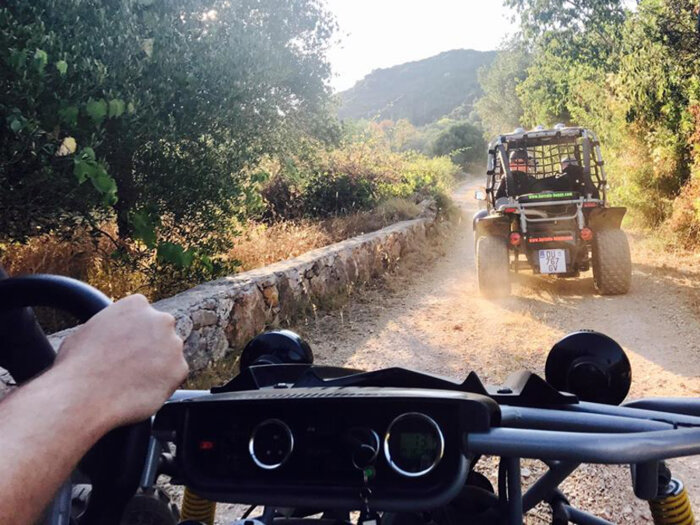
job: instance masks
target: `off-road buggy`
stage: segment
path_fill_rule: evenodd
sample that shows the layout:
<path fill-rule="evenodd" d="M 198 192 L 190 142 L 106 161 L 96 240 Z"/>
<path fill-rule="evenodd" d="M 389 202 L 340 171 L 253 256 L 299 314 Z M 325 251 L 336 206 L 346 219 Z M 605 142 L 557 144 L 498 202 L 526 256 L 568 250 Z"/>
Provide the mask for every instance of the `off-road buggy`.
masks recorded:
<path fill-rule="evenodd" d="M 529 268 L 536 274 L 551 274 L 560 277 L 576 277 L 592 268 L 595 287 L 599 293 L 606 295 L 624 294 L 629 290 L 631 278 L 631 257 L 626 235 L 620 228 L 626 207 L 609 207 L 606 197 L 606 178 L 599 143 L 594 133 L 583 128 L 558 125 L 551 129 L 538 128 L 528 131 L 521 129 L 495 138 L 488 146 L 486 191 L 477 191 L 477 199 L 486 201 L 486 207 L 475 214 L 473 221 L 476 249 L 476 264 L 480 291 L 486 296 L 502 296 L 510 293 L 510 273 Z"/>

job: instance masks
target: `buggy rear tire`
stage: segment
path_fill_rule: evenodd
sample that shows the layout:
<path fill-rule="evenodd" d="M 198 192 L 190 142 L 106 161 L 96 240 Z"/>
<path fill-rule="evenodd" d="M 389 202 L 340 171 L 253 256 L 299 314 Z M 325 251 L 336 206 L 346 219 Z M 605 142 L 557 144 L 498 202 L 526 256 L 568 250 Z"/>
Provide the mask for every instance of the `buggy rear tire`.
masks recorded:
<path fill-rule="evenodd" d="M 508 296 L 511 291 L 509 264 L 509 252 L 505 239 L 494 236 L 482 236 L 477 240 L 476 247 L 476 258 L 477 274 L 479 289 L 482 295 L 489 298 L 494 298 Z"/>
<path fill-rule="evenodd" d="M 630 250 L 626 234 L 621 229 L 607 229 L 596 232 L 593 239 L 592 252 L 592 268 L 595 288 L 602 295 L 616 295 L 625 294 L 630 290 L 632 268 Z"/>

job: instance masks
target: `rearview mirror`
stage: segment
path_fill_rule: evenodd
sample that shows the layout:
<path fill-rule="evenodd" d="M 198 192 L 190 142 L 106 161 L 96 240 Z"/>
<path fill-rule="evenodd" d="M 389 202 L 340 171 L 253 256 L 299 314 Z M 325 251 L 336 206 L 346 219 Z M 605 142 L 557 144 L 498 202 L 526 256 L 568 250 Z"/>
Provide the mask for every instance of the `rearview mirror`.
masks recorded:
<path fill-rule="evenodd" d="M 475 199 L 479 201 L 484 201 L 486 200 L 486 196 L 485 191 L 481 190 L 476 190 L 474 194 Z"/>

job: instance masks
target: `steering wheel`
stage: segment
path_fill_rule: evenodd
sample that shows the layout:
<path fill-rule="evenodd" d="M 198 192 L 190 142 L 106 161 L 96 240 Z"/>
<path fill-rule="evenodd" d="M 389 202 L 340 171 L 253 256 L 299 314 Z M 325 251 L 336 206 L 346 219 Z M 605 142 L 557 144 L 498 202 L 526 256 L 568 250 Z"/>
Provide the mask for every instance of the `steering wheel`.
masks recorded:
<path fill-rule="evenodd" d="M 48 341 L 41 331 L 36 328 L 31 311 L 26 307 L 41 306 L 50 307 L 70 313 L 82 323 L 111 304 L 111 300 L 95 288 L 76 280 L 60 276 L 46 275 L 0 279 L 0 317 L 7 316 L 25 321 L 16 325 L 27 331 L 27 340 L 32 342 L 25 355 L 15 354 L 11 360 L 3 360 L 10 373 L 17 372 L 24 379 L 14 378 L 19 382 L 41 372 L 53 363 L 56 354 L 47 354 L 45 349 L 50 347 Z M 141 471 L 144 465 L 151 428 L 150 421 L 146 421 L 114 429 L 98 441 L 79 463 L 78 470 L 89 478 L 92 484 L 92 490 L 88 506 L 80 521 L 80 525 L 118 525 L 125 505 L 138 488 Z M 13 341 L 22 341 L 22 334 L 17 334 L 15 329 Z M 32 348 L 38 349 L 36 356 L 32 355 Z"/>

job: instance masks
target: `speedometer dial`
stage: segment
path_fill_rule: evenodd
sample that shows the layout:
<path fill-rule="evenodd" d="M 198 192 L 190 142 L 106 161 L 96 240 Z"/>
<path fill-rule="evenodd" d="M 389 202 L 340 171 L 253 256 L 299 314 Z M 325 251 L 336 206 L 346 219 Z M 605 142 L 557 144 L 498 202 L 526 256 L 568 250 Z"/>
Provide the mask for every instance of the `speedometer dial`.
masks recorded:
<path fill-rule="evenodd" d="M 402 414 L 393 420 L 388 429 L 384 441 L 384 453 L 389 464 L 394 471 L 406 477 L 417 477 L 425 475 L 431 471 L 438 465 L 444 454 L 444 436 L 438 424 L 431 418 L 423 413 L 411 412 Z"/>

